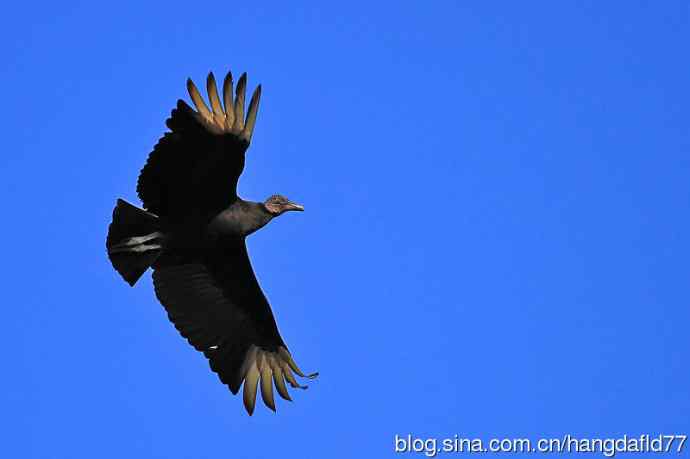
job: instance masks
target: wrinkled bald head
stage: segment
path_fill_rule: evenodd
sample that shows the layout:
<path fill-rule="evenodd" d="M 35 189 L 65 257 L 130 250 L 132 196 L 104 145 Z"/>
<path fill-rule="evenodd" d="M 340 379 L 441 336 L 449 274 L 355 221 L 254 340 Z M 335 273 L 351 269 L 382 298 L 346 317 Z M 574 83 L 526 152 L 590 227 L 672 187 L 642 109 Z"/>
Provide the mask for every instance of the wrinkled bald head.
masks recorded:
<path fill-rule="evenodd" d="M 274 216 L 278 216 L 288 211 L 304 211 L 304 207 L 289 200 L 285 197 L 281 195 L 272 195 L 264 202 L 264 206 L 267 210 L 270 213 Z"/>

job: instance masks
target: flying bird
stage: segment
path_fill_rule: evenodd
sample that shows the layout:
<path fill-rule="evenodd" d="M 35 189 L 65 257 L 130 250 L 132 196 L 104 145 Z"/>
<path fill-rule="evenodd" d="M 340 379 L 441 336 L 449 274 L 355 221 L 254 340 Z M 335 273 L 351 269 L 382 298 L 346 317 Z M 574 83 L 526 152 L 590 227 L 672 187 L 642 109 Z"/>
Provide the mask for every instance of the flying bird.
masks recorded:
<path fill-rule="evenodd" d="M 239 78 L 233 95 L 233 77 L 229 72 L 223 82 L 221 104 L 214 76 L 211 72 L 206 80 L 210 109 L 190 78 L 186 87 L 196 110 L 180 99 L 165 123 L 169 129 L 156 144 L 138 178 L 137 193 L 143 204 L 141 209 L 121 199 L 117 200 L 106 241 L 107 253 L 114 268 L 132 287 L 150 266 L 156 295 L 167 312 L 168 317 L 183 337 L 209 360 L 211 368 L 235 395 L 243 384 L 243 403 L 249 415 L 253 414 L 258 386 L 265 404 L 275 412 L 273 385 L 282 399 L 291 400 L 286 383 L 295 388 L 307 388 L 298 383 L 293 373 L 306 378 L 315 378 L 317 373 L 306 375 L 297 366 L 279 332 L 270 306 L 254 274 L 244 239 L 288 211 L 303 211 L 304 207 L 276 194 L 261 202 L 246 201 L 237 196 L 237 184 L 245 164 L 245 154 L 250 144 L 258 112 L 261 90 L 260 84 L 253 93 L 245 116 L 246 73 Z"/>

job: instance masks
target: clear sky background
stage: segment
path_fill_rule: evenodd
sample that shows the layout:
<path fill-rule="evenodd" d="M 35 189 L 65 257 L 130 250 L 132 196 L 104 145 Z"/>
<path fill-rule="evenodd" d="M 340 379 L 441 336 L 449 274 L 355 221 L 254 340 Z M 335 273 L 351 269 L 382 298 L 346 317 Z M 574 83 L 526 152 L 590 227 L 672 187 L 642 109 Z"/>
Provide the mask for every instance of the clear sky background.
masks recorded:
<path fill-rule="evenodd" d="M 690 8 L 686 1 L 438 2 L 163 2 L 13 2 L 4 6 L 0 24 L 3 99 L 0 186 L 3 298 L 0 394 L 0 456 L 30 458 L 374 458 L 394 456 L 394 435 L 489 437 L 608 436 L 690 432 L 690 309 L 690 89 Z M 294 403 L 279 401 L 277 415 L 260 405 L 251 419 L 196 352 L 176 333 L 154 296 L 149 274 L 132 290 L 110 267 L 103 242 L 117 196 L 136 202 L 136 178 L 178 97 L 186 99 L 185 78 L 201 84 L 210 69 L 220 78 L 228 70 L 248 73 L 250 88 L 263 83 L 262 107 L 239 190 L 244 199 L 261 200 L 278 192 L 306 205 L 304 214 L 288 214 L 250 238 L 249 247 L 257 275 L 272 304 L 282 334 L 303 370 L 322 372 L 306 392 L 293 392 Z"/>

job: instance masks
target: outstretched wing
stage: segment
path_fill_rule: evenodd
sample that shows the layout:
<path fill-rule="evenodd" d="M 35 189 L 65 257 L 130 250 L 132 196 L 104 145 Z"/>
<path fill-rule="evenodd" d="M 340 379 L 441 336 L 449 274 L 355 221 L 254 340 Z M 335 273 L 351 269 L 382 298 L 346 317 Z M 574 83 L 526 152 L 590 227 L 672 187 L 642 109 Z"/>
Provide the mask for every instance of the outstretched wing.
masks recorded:
<path fill-rule="evenodd" d="M 229 72 L 223 83 L 223 100 L 225 108 L 221 105 L 214 76 L 210 73 L 207 79 L 207 87 L 211 110 L 206 104 L 193 82 L 189 79 L 186 85 L 197 112 L 180 99 L 166 123 L 171 132 L 166 132 L 154 148 L 139 176 L 137 190 L 139 196 L 147 210 L 169 220 L 187 220 L 196 216 L 209 218 L 217 214 L 237 199 L 237 182 L 244 168 L 245 152 L 250 143 L 257 116 L 261 90 L 260 84 L 253 93 L 245 119 L 244 113 L 246 80 L 246 73 L 239 78 L 233 102 L 233 77 Z"/>
<path fill-rule="evenodd" d="M 286 387 L 286 381 L 293 387 L 305 388 L 298 384 L 292 372 L 304 377 L 315 377 L 316 374 L 305 376 L 294 362 L 279 333 L 270 307 L 256 279 L 249 260 L 244 240 L 238 240 L 236 244 L 192 260 L 182 258 L 162 260 L 155 269 L 153 279 L 157 297 L 167 311 L 169 319 L 194 348 L 203 353 L 209 359 L 211 368 L 235 395 L 244 381 L 243 397 L 245 408 L 249 414 L 253 414 L 258 384 L 265 404 L 274 411 L 273 383 L 282 398 L 291 400 Z"/>

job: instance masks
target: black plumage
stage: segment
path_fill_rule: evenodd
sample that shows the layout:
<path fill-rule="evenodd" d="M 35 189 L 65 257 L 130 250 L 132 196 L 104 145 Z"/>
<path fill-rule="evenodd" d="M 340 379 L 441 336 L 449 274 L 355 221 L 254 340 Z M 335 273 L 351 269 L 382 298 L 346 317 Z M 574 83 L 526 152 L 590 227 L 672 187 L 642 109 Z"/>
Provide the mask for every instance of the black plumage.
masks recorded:
<path fill-rule="evenodd" d="M 235 394 L 243 383 L 244 404 L 249 414 L 253 413 L 258 385 L 265 404 L 274 410 L 273 385 L 283 398 L 290 400 L 285 381 L 293 387 L 300 387 L 292 373 L 306 377 L 295 364 L 279 332 L 269 304 L 253 272 L 245 243 L 246 237 L 285 212 L 304 208 L 279 195 L 273 195 L 263 202 L 244 201 L 237 194 L 237 183 L 245 164 L 245 152 L 249 146 L 258 111 L 261 87 L 256 88 L 244 117 L 246 73 L 240 77 L 233 100 L 232 76 L 229 72 L 223 84 L 223 109 L 212 73 L 207 79 L 210 110 L 190 79 L 187 84 L 196 111 L 180 99 L 166 123 L 169 129 L 155 146 L 139 176 L 136 189 L 145 209 L 140 209 L 120 199 L 115 208 L 106 243 L 109 257 L 114 267 L 131 286 L 152 266 L 155 292 L 173 324 L 192 346 L 208 358 L 211 368 Z"/>

